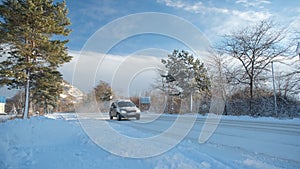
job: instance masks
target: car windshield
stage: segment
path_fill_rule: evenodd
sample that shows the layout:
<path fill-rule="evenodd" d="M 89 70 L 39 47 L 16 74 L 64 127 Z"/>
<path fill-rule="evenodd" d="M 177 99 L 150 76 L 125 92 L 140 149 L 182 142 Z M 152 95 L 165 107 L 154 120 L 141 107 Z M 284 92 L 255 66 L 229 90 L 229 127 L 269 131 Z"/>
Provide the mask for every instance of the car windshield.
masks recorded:
<path fill-rule="evenodd" d="M 120 101 L 122 102 L 118 102 L 118 106 L 121 107 L 135 107 L 135 104 L 131 103 L 133 102 L 124 101 Z"/>

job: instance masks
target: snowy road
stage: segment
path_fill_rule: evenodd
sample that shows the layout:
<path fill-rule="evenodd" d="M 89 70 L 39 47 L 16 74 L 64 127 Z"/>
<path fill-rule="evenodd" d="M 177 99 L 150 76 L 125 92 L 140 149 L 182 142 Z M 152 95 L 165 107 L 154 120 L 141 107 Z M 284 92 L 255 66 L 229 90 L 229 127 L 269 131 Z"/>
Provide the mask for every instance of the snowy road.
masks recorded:
<path fill-rule="evenodd" d="M 178 116 L 174 115 L 143 113 L 141 120 L 108 120 L 108 113 L 84 113 L 77 116 L 73 113 L 51 114 L 44 117 L 33 117 L 29 120 L 17 119 L 0 124 L 0 169 L 76 169 L 120 168 L 169 169 L 183 168 L 188 169 L 238 169 L 300 169 L 300 119 L 284 120 L 269 118 L 260 118 L 223 116 L 216 130 L 206 142 L 201 144 L 198 140 L 202 129 L 206 123 L 207 116 L 184 115 Z M 136 158 L 126 158 L 134 154 L 136 157 L 161 152 L 150 157 Z M 112 147 L 104 147 L 105 143 Z M 119 138 L 114 138 L 117 133 Z"/>
<path fill-rule="evenodd" d="M 197 142 L 202 128 L 205 123 L 206 118 L 199 116 L 196 120 L 193 126 L 185 138 L 177 145 L 187 148 L 187 149 L 192 148 L 191 150 L 187 150 L 187 154 L 191 153 L 195 153 L 192 159 L 196 161 L 198 160 L 197 154 L 202 154 L 198 157 L 205 156 L 212 160 L 209 164 L 215 167 L 221 165 L 221 168 L 243 168 L 247 167 L 254 168 L 300 168 L 300 124 L 294 123 L 282 123 L 278 121 L 259 121 L 259 119 L 246 120 L 230 119 L 222 119 L 212 136 L 204 145 Z M 167 115 L 155 119 L 152 114 L 147 115 L 144 114 L 141 121 L 131 120 L 120 121 L 112 120 L 105 120 L 110 126 L 120 133 L 127 136 L 135 138 L 144 138 L 158 136 L 172 126 L 177 116 Z M 194 118 L 190 116 L 184 116 L 180 125 L 182 128 L 168 134 L 169 139 L 178 139 L 178 135 L 184 134 L 180 130 L 186 131 L 184 128 L 186 123 L 191 123 Z M 104 119 L 97 119 L 94 124 L 90 120 L 89 125 L 94 129 L 98 122 Z"/>

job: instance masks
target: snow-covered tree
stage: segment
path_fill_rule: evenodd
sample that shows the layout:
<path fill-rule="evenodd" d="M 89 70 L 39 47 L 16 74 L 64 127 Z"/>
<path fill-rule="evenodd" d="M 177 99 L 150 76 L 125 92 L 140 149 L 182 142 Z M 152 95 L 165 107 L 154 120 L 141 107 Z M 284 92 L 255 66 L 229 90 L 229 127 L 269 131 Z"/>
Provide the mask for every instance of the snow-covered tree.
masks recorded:
<path fill-rule="evenodd" d="M 178 50 L 174 50 L 172 54 L 168 55 L 167 59 L 162 59 L 162 63 L 163 63 L 167 71 L 166 80 L 167 83 L 172 83 L 173 88 L 178 91 L 177 93 L 182 97 L 186 97 L 190 95 L 191 93 L 196 92 L 209 91 L 210 87 L 210 80 L 208 77 L 207 70 L 204 65 L 204 64 L 200 62 L 201 61 L 193 56 L 193 55 L 186 51 L 183 51 L 179 52 Z"/>

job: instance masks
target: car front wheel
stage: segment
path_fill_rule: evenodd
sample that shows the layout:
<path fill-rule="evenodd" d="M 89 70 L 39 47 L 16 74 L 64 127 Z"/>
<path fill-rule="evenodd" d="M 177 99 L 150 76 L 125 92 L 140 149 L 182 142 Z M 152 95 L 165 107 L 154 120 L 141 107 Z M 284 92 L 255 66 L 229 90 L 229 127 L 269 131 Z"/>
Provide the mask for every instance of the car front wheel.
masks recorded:
<path fill-rule="evenodd" d="M 109 114 L 110 118 L 111 121 L 113 118 L 112 114 L 111 116 L 111 111 Z"/>
<path fill-rule="evenodd" d="M 117 114 L 117 120 L 120 121 L 121 121 L 121 115 L 119 114 Z"/>

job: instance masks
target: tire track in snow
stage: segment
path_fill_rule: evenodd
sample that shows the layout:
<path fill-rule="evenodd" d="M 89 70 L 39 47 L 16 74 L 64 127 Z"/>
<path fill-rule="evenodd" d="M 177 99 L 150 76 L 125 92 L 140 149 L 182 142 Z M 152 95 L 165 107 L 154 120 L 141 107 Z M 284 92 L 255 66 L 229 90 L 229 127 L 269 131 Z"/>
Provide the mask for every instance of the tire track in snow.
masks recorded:
<path fill-rule="evenodd" d="M 289 135 L 300 136 L 297 134 L 299 125 L 287 124 L 267 123 L 263 122 L 253 122 L 230 120 L 222 120 L 218 128 L 231 128 L 241 130 L 244 132 L 258 132 L 272 134 L 280 135 L 284 134 Z M 261 159 L 274 159 L 272 161 L 279 161 L 283 163 L 290 162 L 288 163 L 293 163 L 294 166 L 299 166 L 299 161 L 295 161 L 295 159 L 291 159 L 283 157 L 284 156 L 279 157 L 274 155 L 262 152 L 252 152 L 249 148 L 236 145 L 224 144 L 210 140 L 206 143 L 213 147 L 227 149 L 231 151 L 235 152 L 244 156 L 249 156 L 253 157 L 257 156 Z M 129 127 L 135 128 L 143 132 L 149 132 L 154 134 L 158 134 L 164 131 L 158 126 L 170 126 L 169 123 L 174 121 L 175 117 L 162 117 L 159 122 L 160 125 L 150 126 L 152 125 L 140 125 L 137 123 L 132 123 L 130 120 L 127 124 L 127 121 L 123 122 L 118 122 L 116 123 L 124 128 L 124 124 Z M 251 136 L 240 135 L 233 133 L 229 133 L 222 131 L 218 130 L 213 134 L 222 137 L 227 137 L 233 140 L 238 140 L 247 142 L 250 139 L 254 139 L 259 145 L 266 142 L 271 140 L 265 140 L 261 138 L 251 138 Z M 197 142 L 198 137 L 201 127 L 204 123 L 204 119 L 197 119 L 196 123 L 194 127 L 187 136 L 186 138 L 194 141 L 192 142 Z M 287 144 L 288 142 L 283 142 L 275 143 L 281 145 L 287 148 L 296 147 L 300 144 Z M 169 136 L 177 135 L 180 134 L 180 130 L 176 133 L 170 133 Z M 223 162 L 224 165 L 227 162 Z M 188 121 L 188 117 L 186 120 Z"/>

